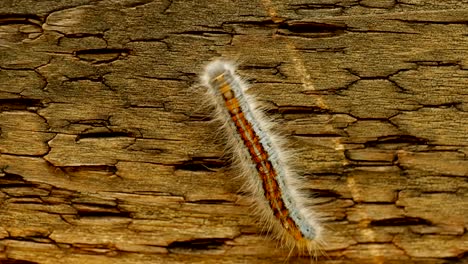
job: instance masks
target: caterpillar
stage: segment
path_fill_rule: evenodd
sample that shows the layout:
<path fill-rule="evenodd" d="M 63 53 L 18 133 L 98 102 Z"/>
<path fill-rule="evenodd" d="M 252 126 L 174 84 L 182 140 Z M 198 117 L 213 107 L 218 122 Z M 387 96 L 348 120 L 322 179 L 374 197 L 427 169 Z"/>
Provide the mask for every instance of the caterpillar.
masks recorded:
<path fill-rule="evenodd" d="M 214 107 L 213 116 L 221 125 L 221 130 L 226 139 L 227 149 L 232 157 L 233 165 L 238 169 L 240 176 L 244 181 L 243 187 L 252 195 L 256 210 L 272 236 L 291 249 L 305 250 L 310 254 L 321 242 L 322 227 L 318 219 L 318 214 L 312 210 L 310 200 L 302 188 L 304 181 L 291 167 L 292 157 L 285 144 L 286 139 L 274 131 L 274 124 L 267 118 L 256 99 L 251 95 L 247 93 L 248 85 L 236 73 L 236 64 L 227 60 L 217 59 L 206 66 L 201 78 L 202 85 L 208 89 L 206 98 Z"/>

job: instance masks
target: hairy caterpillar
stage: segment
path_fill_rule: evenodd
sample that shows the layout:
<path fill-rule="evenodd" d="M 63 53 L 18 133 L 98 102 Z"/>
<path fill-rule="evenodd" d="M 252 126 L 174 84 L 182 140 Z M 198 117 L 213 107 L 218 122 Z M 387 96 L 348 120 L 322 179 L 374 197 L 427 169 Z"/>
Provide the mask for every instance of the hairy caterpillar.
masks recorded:
<path fill-rule="evenodd" d="M 201 79 L 203 85 L 207 87 L 207 99 L 215 106 L 214 117 L 219 120 L 235 165 L 245 182 L 244 186 L 251 192 L 261 217 L 274 236 L 291 249 L 297 248 L 301 251 L 306 250 L 310 253 L 321 240 L 321 226 L 318 221 L 318 216 L 311 208 L 305 193 L 301 189 L 303 179 L 289 167 L 291 157 L 284 146 L 285 139 L 273 132 L 273 126 L 260 109 L 257 101 L 250 95 L 246 93 L 248 86 L 236 73 L 236 67 L 234 63 L 223 60 L 215 60 L 207 65 Z"/>

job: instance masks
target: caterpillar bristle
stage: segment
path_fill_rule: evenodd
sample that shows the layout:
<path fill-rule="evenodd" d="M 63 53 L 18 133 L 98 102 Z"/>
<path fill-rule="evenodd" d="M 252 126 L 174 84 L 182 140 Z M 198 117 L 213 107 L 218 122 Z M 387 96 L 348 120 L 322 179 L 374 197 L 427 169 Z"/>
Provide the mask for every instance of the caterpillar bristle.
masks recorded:
<path fill-rule="evenodd" d="M 248 85 L 236 72 L 237 64 L 228 60 L 220 59 L 212 62 L 207 65 L 201 77 L 201 84 L 207 88 L 207 101 L 214 106 L 213 117 L 220 124 L 223 137 L 227 146 L 226 150 L 231 155 L 233 166 L 237 169 L 239 176 L 243 181 L 242 188 L 250 193 L 254 201 L 254 207 L 259 218 L 265 225 L 261 230 L 267 230 L 270 235 L 284 246 L 299 253 L 314 256 L 322 243 L 322 226 L 319 221 L 319 214 L 312 209 L 310 198 L 303 192 L 304 180 L 293 167 L 294 153 L 287 148 L 287 140 L 276 131 L 274 123 L 264 115 L 263 108 L 253 96 L 247 93 Z"/>

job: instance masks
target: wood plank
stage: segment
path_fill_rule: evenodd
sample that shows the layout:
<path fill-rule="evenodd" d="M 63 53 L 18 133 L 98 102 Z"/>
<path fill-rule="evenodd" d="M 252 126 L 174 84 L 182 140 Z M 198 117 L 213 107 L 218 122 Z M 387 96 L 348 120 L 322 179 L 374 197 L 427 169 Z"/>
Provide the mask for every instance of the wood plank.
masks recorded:
<path fill-rule="evenodd" d="M 468 4 L 464 1 L 411 0 L 243 1 L 163 1 L 141 0 L 107 1 L 21 1 L 8 0 L 0 2 L 0 263 L 284 263 L 290 252 L 262 234 L 262 226 L 251 212 L 249 195 L 239 190 L 242 185 L 231 170 L 228 157 L 223 156 L 223 142 L 216 139 L 217 124 L 210 120 L 210 107 L 202 104 L 204 88 L 199 85 L 198 76 L 207 62 L 220 56 L 239 61 L 239 73 L 252 83 L 250 91 L 269 109 L 267 113 L 291 142 L 291 148 L 297 151 L 297 163 L 316 202 L 315 209 L 323 215 L 326 243 L 316 261 L 323 263 L 461 263 L 467 262 L 468 176 L 468 47 Z M 291 263 L 310 263 L 310 257 L 293 255 L 287 260 Z"/>

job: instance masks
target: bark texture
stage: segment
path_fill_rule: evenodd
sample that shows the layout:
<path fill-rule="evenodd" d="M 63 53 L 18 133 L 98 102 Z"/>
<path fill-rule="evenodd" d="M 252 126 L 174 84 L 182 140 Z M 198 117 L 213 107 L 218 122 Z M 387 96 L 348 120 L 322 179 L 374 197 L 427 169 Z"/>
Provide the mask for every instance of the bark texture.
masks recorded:
<path fill-rule="evenodd" d="M 253 83 L 251 92 L 271 107 L 269 113 L 302 151 L 298 158 L 309 181 L 307 188 L 316 195 L 317 209 L 325 214 L 327 243 L 318 263 L 468 263 L 468 2 L 457 0 L 250 0 L 246 1 L 92 0 L 1 0 L 0 10 L 0 263 L 13 264 L 57 263 L 75 264 L 92 263 L 283 263 L 289 252 L 261 234 L 261 227 L 250 213 L 249 202 L 222 155 L 223 147 L 211 139 L 218 127 L 209 120 L 209 108 L 200 106 L 203 89 L 197 87 L 197 76 L 208 61 L 219 56 L 240 60 L 240 73 Z M 291 256 L 288 263 L 310 263 L 307 257 Z"/>

